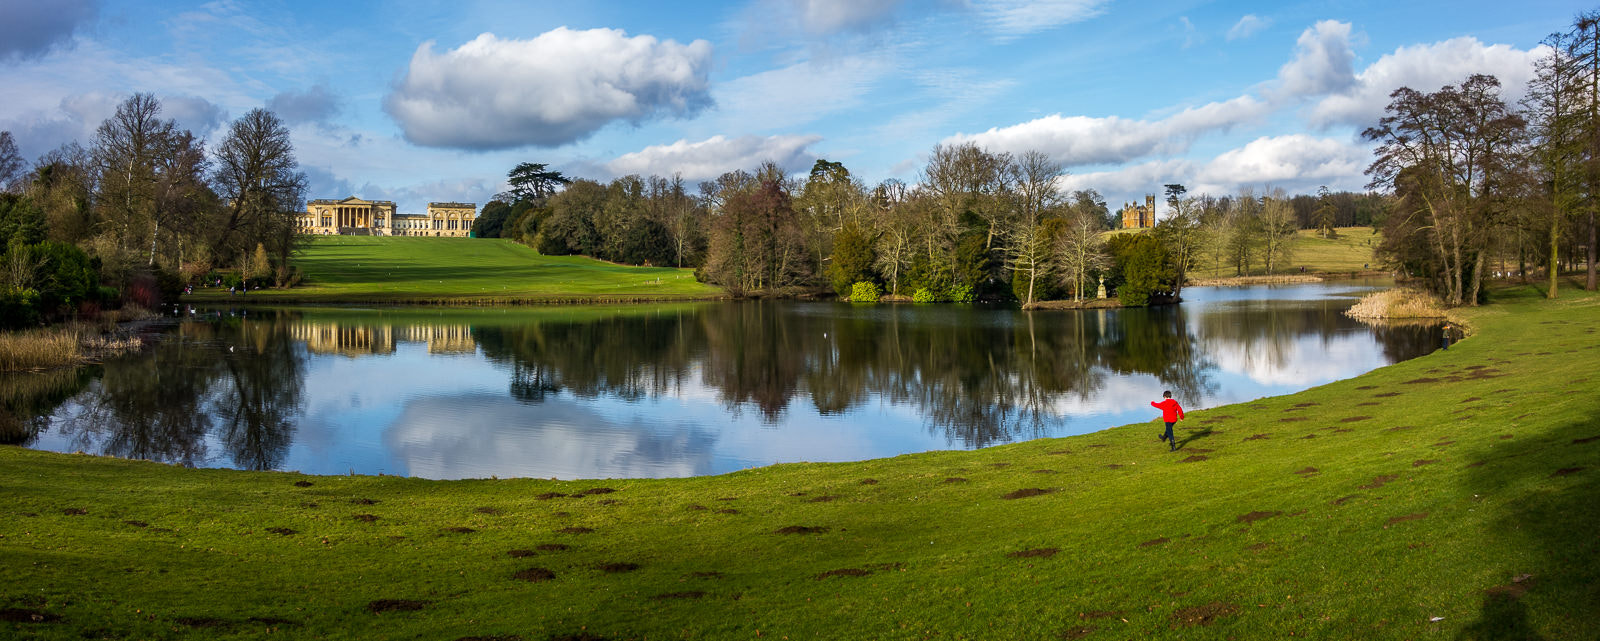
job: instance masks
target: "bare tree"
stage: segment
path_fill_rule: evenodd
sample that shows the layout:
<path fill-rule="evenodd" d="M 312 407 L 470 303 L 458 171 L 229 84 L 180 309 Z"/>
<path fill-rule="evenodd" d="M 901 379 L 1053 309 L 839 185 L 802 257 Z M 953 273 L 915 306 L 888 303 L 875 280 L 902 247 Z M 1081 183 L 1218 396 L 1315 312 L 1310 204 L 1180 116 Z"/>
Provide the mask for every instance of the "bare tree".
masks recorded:
<path fill-rule="evenodd" d="M 1297 236 L 1298 227 L 1293 209 L 1285 192 L 1281 189 L 1273 189 L 1262 199 L 1260 232 L 1262 241 L 1261 246 L 1267 274 L 1273 274 L 1279 268 L 1287 265 L 1292 256 L 1293 243 Z"/>
<path fill-rule="evenodd" d="M 1547 200 L 1548 213 L 1547 297 L 1555 298 L 1558 292 L 1559 254 L 1561 230 L 1580 205 L 1582 167 L 1581 106 L 1580 66 L 1569 50 L 1574 40 L 1567 34 L 1554 33 L 1543 41 L 1550 49 L 1549 53 L 1535 62 L 1535 76 L 1529 80 L 1528 90 L 1521 103 L 1530 128 L 1533 143 L 1530 147 L 1533 163 L 1547 187 L 1546 193 L 1536 196 Z"/>
<path fill-rule="evenodd" d="M 1054 249 L 1062 281 L 1072 288 L 1075 301 L 1081 301 L 1088 286 L 1088 280 L 1091 275 L 1106 268 L 1109 262 L 1101 235 L 1104 230 L 1104 219 L 1100 212 L 1090 207 L 1075 206 L 1070 208 L 1062 229 L 1054 238 Z"/>
<path fill-rule="evenodd" d="M 126 251 L 138 246 L 147 232 L 152 240 L 159 231 L 160 221 L 157 214 L 158 184 L 158 159 L 168 153 L 175 129 L 173 121 L 160 119 L 161 103 L 150 93 L 136 93 L 118 106 L 113 116 L 102 123 L 97 130 L 94 159 L 99 184 L 98 205 L 104 234 L 109 235 L 114 247 Z"/>
<path fill-rule="evenodd" d="M 25 162 L 18 151 L 10 131 L 0 131 L 0 191 L 7 191 L 12 192 L 21 191 L 20 183 L 25 173 Z"/>
<path fill-rule="evenodd" d="M 1051 253 L 1049 228 L 1045 224 L 1046 215 L 1060 204 L 1061 196 L 1058 184 L 1064 173 L 1063 167 L 1041 152 L 1028 150 L 1006 168 L 1012 175 L 1008 182 L 1016 186 L 1010 193 L 1015 213 L 1001 229 L 1007 264 L 1012 270 L 1026 277 L 1028 285 L 1023 304 L 1031 304 L 1035 299 L 1036 281 L 1051 269 Z"/>
<path fill-rule="evenodd" d="M 226 203 L 223 213 L 213 232 L 210 252 L 215 256 L 238 256 L 258 243 L 263 243 L 282 265 L 286 265 L 295 241 L 295 221 L 302 206 L 306 177 L 298 171 L 287 126 L 271 112 L 258 108 L 247 113 L 232 123 L 228 133 L 216 151 L 214 181 L 217 193 Z"/>

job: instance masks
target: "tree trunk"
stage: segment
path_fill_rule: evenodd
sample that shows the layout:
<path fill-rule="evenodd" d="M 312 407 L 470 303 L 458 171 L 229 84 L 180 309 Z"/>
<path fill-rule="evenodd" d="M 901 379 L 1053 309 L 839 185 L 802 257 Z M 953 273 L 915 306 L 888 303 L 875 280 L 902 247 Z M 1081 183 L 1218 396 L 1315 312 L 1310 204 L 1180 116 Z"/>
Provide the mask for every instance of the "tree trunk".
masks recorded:
<path fill-rule="evenodd" d="M 1590 291 L 1595 291 L 1597 285 L 1596 262 L 1596 215 L 1592 209 L 1588 215 L 1589 231 L 1587 258 L 1587 270 L 1586 289 Z"/>
<path fill-rule="evenodd" d="M 1559 237 L 1560 223 L 1562 219 L 1558 210 L 1553 216 L 1549 233 L 1549 260 L 1547 264 L 1548 280 L 1547 298 L 1554 299 L 1558 296 Z"/>

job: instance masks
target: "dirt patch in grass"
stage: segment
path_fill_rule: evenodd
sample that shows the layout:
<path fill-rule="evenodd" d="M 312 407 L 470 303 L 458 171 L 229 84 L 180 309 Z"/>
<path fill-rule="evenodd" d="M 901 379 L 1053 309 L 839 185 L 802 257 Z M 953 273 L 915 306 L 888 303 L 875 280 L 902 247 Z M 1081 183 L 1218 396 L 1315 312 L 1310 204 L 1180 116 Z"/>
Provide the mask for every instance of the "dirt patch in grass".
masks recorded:
<path fill-rule="evenodd" d="M 284 536 L 290 536 L 298 533 L 297 531 L 289 528 L 279 527 L 270 527 L 265 529 L 267 532 Z"/>
<path fill-rule="evenodd" d="M 300 504 L 300 508 L 311 509 L 319 507 L 319 504 L 315 502 L 305 502 Z"/>
<path fill-rule="evenodd" d="M 628 562 L 611 562 L 599 564 L 595 568 L 607 573 L 621 573 L 630 572 L 639 569 L 639 564 Z"/>
<path fill-rule="evenodd" d="M 1532 587 L 1534 577 L 1530 574 L 1522 574 L 1512 578 L 1509 583 L 1489 588 L 1484 591 L 1490 596 L 1517 600 Z"/>
<path fill-rule="evenodd" d="M 534 498 L 538 500 L 548 500 L 567 497 L 569 495 L 558 492 L 546 492 L 535 496 Z"/>
<path fill-rule="evenodd" d="M 492 507 L 478 507 L 473 510 L 477 513 L 488 515 L 498 515 L 502 514 L 502 510 Z"/>
<path fill-rule="evenodd" d="M 1151 547 L 1165 544 L 1170 542 L 1169 537 L 1161 537 L 1154 539 L 1139 543 L 1137 547 Z"/>
<path fill-rule="evenodd" d="M 1372 395 L 1375 398 L 1386 398 L 1398 396 L 1401 394 L 1398 392 L 1385 392 Z"/>
<path fill-rule="evenodd" d="M 1373 479 L 1370 483 L 1360 486 L 1359 489 L 1368 489 L 1368 490 L 1381 488 L 1385 485 L 1398 479 L 1398 475 L 1379 475 Z"/>
<path fill-rule="evenodd" d="M 832 502 L 842 497 L 838 495 L 824 495 L 811 498 L 805 501 L 811 503 L 821 503 Z"/>
<path fill-rule="evenodd" d="M 1317 438 L 1317 434 L 1308 434 L 1300 438 L 1303 440 L 1312 439 Z"/>
<path fill-rule="evenodd" d="M 58 623 L 63 619 L 58 615 L 41 611 L 22 608 L 6 608 L 0 610 L 0 621 L 11 623 Z"/>
<path fill-rule="evenodd" d="M 777 534 L 818 534 L 827 532 L 830 528 L 823 526 L 805 526 L 793 525 L 777 529 L 772 533 Z"/>
<path fill-rule="evenodd" d="M 1441 382 L 1441 379 L 1432 377 L 1422 377 L 1420 378 L 1404 381 L 1403 384 L 1429 384 Z"/>
<path fill-rule="evenodd" d="M 1269 439 L 1271 437 L 1266 434 L 1254 434 L 1250 436 L 1243 439 L 1244 441 L 1265 440 Z"/>
<path fill-rule="evenodd" d="M 1241 610 L 1237 605 L 1220 602 L 1213 602 L 1203 605 L 1180 609 L 1173 613 L 1172 618 L 1175 624 L 1183 627 L 1208 626 L 1220 618 L 1235 615 Z"/>
<path fill-rule="evenodd" d="M 146 528 L 149 524 L 145 522 L 136 520 L 126 520 L 122 522 L 133 527 L 142 528 Z"/>
<path fill-rule="evenodd" d="M 597 487 L 584 490 L 572 496 L 584 496 L 608 494 L 616 492 L 618 491 L 613 488 L 605 487 Z"/>
<path fill-rule="evenodd" d="M 1356 406 L 1377 406 L 1382 404 L 1380 402 L 1372 401 L 1367 401 L 1365 402 L 1357 403 Z"/>
<path fill-rule="evenodd" d="M 524 558 L 533 556 L 537 554 L 534 550 L 526 549 L 515 549 L 507 551 L 507 555 L 513 558 Z"/>
<path fill-rule="evenodd" d="M 1106 468 L 1114 470 L 1123 468 L 1125 466 L 1121 464 L 1116 464 L 1112 463 L 1114 464 L 1109 464 L 1105 465 Z"/>
<path fill-rule="evenodd" d="M 1407 430 L 1416 428 L 1415 426 L 1405 425 L 1403 426 L 1396 426 L 1384 429 L 1389 432 Z"/>
<path fill-rule="evenodd" d="M 1287 417 L 1278 419 L 1278 422 L 1298 422 L 1310 420 L 1308 417 Z"/>
<path fill-rule="evenodd" d="M 1597 436 L 1585 437 L 1572 440 L 1571 444 L 1584 444 L 1600 440 L 1600 435 L 1595 435 Z"/>
<path fill-rule="evenodd" d="M 309 481 L 300 480 L 293 483 L 293 486 L 302 488 L 311 487 L 315 484 Z"/>
<path fill-rule="evenodd" d="M 522 641 L 522 637 L 518 635 L 506 635 L 476 636 L 472 636 L 460 637 L 454 641 Z"/>
<path fill-rule="evenodd" d="M 1236 521 L 1240 523 L 1253 523 L 1253 522 L 1282 515 L 1282 511 L 1254 511 L 1237 517 Z"/>
<path fill-rule="evenodd" d="M 1245 549 L 1254 552 L 1263 551 L 1272 546 L 1271 542 L 1261 542 L 1244 547 Z"/>
<path fill-rule="evenodd" d="M 593 635 L 587 632 L 577 632 L 575 633 L 558 635 L 554 635 L 548 638 L 547 641 L 609 641 L 604 637 Z"/>
<path fill-rule="evenodd" d="M 357 514 L 352 517 L 356 520 L 369 523 L 375 522 L 380 519 L 378 516 L 370 514 Z"/>
<path fill-rule="evenodd" d="M 89 514 L 87 510 L 82 508 L 66 508 L 62 510 L 62 514 L 68 516 L 85 515 Z"/>
<path fill-rule="evenodd" d="M 1095 632 L 1097 628 L 1090 626 L 1081 626 L 1066 630 L 1059 634 L 1058 638 L 1068 641 L 1072 641 L 1084 638 Z"/>
<path fill-rule="evenodd" d="M 968 479 L 961 477 L 949 477 L 944 479 L 941 483 L 949 484 L 956 483 L 967 483 Z"/>
<path fill-rule="evenodd" d="M 1011 558 L 1048 558 L 1052 557 L 1059 552 L 1059 548 L 1035 548 L 1011 552 L 1006 555 Z"/>
<path fill-rule="evenodd" d="M 1012 463 L 1002 462 L 997 462 L 988 464 L 990 467 L 998 469 L 1009 467 Z"/>
<path fill-rule="evenodd" d="M 476 532 L 473 528 L 461 526 L 454 526 L 445 528 L 444 531 L 452 533 L 465 534 Z"/>
<path fill-rule="evenodd" d="M 1443 440 L 1431 445 L 1434 447 L 1446 447 L 1455 444 L 1455 441 L 1451 440 Z"/>
<path fill-rule="evenodd" d="M 186 627 L 199 628 L 215 628 L 230 626 L 233 622 L 222 619 L 210 617 L 178 617 L 175 622 Z"/>
<path fill-rule="evenodd" d="M 1180 462 L 1185 463 L 1199 462 L 1209 460 L 1209 457 L 1202 455 L 1193 455 L 1181 460 Z"/>
<path fill-rule="evenodd" d="M 1462 403 L 1466 403 L 1481 400 L 1481 398 L 1475 396 L 1473 397 L 1469 397 L 1461 401 Z"/>
<path fill-rule="evenodd" d="M 380 614 L 385 612 L 404 611 L 416 611 L 424 609 L 431 602 L 419 600 L 399 599 L 381 599 L 369 602 L 365 608 L 372 614 Z"/>
<path fill-rule="evenodd" d="M 696 571 L 688 574 L 687 578 L 708 579 L 720 579 L 724 575 L 720 572 L 714 571 Z"/>
<path fill-rule="evenodd" d="M 594 529 L 580 526 L 571 526 L 573 527 L 568 527 L 557 530 L 558 533 L 571 534 L 585 534 L 594 532 Z"/>
<path fill-rule="evenodd" d="M 1412 462 L 1412 467 L 1419 467 L 1439 462 L 1439 460 L 1435 459 L 1420 459 Z"/>
<path fill-rule="evenodd" d="M 540 567 L 532 567 L 515 572 L 512 578 L 519 580 L 531 582 L 543 582 L 555 579 L 555 575 L 551 570 Z"/>
<path fill-rule="evenodd" d="M 708 507 L 702 505 L 696 504 L 690 504 L 686 509 L 693 511 L 705 511 L 709 509 Z"/>
<path fill-rule="evenodd" d="M 1321 471 L 1317 468 L 1308 466 L 1308 467 L 1301 469 L 1293 473 L 1300 475 L 1305 476 L 1316 474 Z"/>
<path fill-rule="evenodd" d="M 658 594 L 652 597 L 653 600 L 671 600 L 694 599 L 702 598 L 707 594 L 702 591 L 683 591 L 679 592 L 674 592 Z"/>
<path fill-rule="evenodd" d="M 1340 423 L 1348 423 L 1364 421 L 1374 418 L 1370 416 L 1352 416 L 1350 417 L 1346 417 L 1339 420 Z"/>
<path fill-rule="evenodd" d="M 862 479 L 859 483 L 861 485 L 875 485 L 880 484 L 878 480 L 871 478 Z"/>
<path fill-rule="evenodd" d="M 558 543 L 546 543 L 535 546 L 535 549 L 539 551 L 544 551 L 548 552 L 557 551 L 564 551 L 570 549 L 569 545 Z"/>
<path fill-rule="evenodd" d="M 366 498 L 355 498 L 350 500 L 350 503 L 354 504 L 363 505 L 374 505 L 380 502 L 374 499 Z"/>
<path fill-rule="evenodd" d="M 739 510 L 731 508 L 724 508 L 715 510 L 716 513 L 721 514 L 726 514 L 730 515 L 739 514 Z"/>
<path fill-rule="evenodd" d="M 1410 521 L 1419 520 L 1427 518 L 1428 513 L 1424 512 L 1420 512 L 1407 515 L 1389 518 L 1384 528 L 1400 523 Z"/>
<path fill-rule="evenodd" d="M 1377 386 L 1369 385 L 1362 385 L 1364 386 L 1359 386 L 1354 389 L 1358 390 L 1366 390 L 1377 389 Z"/>
<path fill-rule="evenodd" d="M 1030 473 L 1039 474 L 1057 474 L 1058 472 L 1054 470 L 1046 469 L 1038 469 L 1033 471 Z"/>
<path fill-rule="evenodd" d="M 1550 475 L 1553 477 L 1558 477 L 1571 475 L 1582 471 L 1586 468 L 1580 466 L 1580 467 L 1561 468 Z"/>
<path fill-rule="evenodd" d="M 1020 499 L 1044 495 L 1056 492 L 1058 490 L 1051 488 L 1024 488 L 1002 495 L 1001 498 L 1009 500 Z"/>
<path fill-rule="evenodd" d="M 1314 402 L 1301 402 L 1293 405 L 1293 407 L 1298 408 L 1303 408 L 1317 406 L 1321 404 Z"/>
<path fill-rule="evenodd" d="M 870 570 L 855 568 L 845 568 L 841 569 L 830 570 L 822 573 L 816 576 L 816 580 L 821 580 L 832 577 L 857 577 L 866 576 L 872 574 Z"/>

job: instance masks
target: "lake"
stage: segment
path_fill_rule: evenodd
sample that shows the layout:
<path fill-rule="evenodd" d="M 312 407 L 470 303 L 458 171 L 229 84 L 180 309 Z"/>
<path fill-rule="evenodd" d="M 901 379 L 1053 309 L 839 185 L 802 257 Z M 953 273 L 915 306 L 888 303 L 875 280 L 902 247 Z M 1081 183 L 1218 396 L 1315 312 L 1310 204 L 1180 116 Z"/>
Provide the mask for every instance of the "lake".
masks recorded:
<path fill-rule="evenodd" d="M 50 451 L 77 451 L 206 467 L 287 470 L 316 474 L 386 474 L 433 478 L 632 478 L 710 475 L 781 462 L 858 460 L 940 449 L 968 449 L 1028 439 L 1079 434 L 1141 421 L 1156 435 L 1159 412 L 1148 405 L 1168 389 L 1189 411 L 1294 392 L 1428 353 L 1440 343 L 1438 327 L 1372 327 L 1341 314 L 1364 293 L 1390 285 L 1382 281 L 1335 281 L 1315 284 L 1185 289 L 1181 305 L 1150 309 L 1029 312 L 948 305 L 854 305 L 832 302 L 756 301 L 656 305 L 492 308 L 380 308 L 195 309 L 160 330 L 147 351 L 72 370 L 0 378 L 0 441 Z"/>

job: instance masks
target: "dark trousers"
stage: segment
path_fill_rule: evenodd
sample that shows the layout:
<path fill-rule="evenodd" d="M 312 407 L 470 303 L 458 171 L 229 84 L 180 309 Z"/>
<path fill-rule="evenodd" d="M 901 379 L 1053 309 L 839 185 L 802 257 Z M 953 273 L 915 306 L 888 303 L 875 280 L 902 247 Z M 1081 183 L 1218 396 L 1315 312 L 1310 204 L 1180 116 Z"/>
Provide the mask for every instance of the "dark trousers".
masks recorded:
<path fill-rule="evenodd" d="M 1162 438 L 1169 443 L 1170 449 L 1169 451 L 1175 451 L 1175 438 L 1173 430 L 1174 422 L 1165 422 L 1165 432 Z"/>

